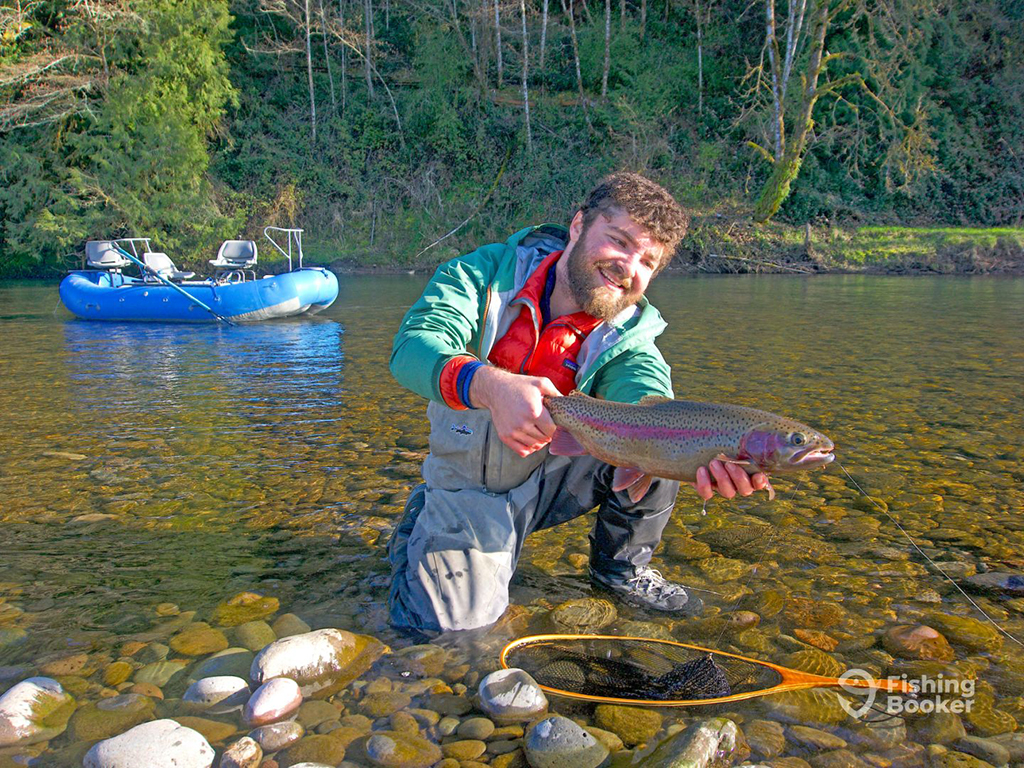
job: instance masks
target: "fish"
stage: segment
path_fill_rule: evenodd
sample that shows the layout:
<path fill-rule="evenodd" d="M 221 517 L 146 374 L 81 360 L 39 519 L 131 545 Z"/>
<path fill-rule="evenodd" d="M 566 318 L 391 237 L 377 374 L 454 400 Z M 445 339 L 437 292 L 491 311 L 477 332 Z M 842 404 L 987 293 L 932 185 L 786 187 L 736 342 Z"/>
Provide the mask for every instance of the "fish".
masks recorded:
<path fill-rule="evenodd" d="M 681 400 L 651 395 L 634 404 L 601 400 L 573 390 L 569 395 L 544 397 L 544 404 L 557 428 L 548 447 L 551 455 L 578 456 L 588 454 L 616 467 L 612 487 L 614 491 L 626 490 L 634 504 L 644 497 L 654 477 L 696 482 L 697 470 L 714 459 L 739 466 L 750 475 L 801 471 L 825 466 L 834 460 L 834 443 L 827 436 L 795 420 L 751 407 Z M 766 488 L 770 501 L 776 495 L 769 482 Z"/>

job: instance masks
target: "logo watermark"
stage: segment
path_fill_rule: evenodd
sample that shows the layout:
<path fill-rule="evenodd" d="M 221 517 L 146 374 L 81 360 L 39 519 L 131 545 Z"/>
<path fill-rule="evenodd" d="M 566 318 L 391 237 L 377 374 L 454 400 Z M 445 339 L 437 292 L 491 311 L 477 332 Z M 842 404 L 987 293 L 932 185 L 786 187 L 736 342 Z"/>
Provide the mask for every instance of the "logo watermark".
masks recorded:
<path fill-rule="evenodd" d="M 947 713 L 962 714 L 970 711 L 974 702 L 975 680 L 947 677 L 943 675 L 912 677 L 905 674 L 883 678 L 893 684 L 891 692 L 879 687 L 868 687 L 864 685 L 877 679 L 863 669 L 854 668 L 847 671 L 839 678 L 841 687 L 845 692 L 859 698 L 852 701 L 840 696 L 840 705 L 853 719 L 860 719 L 871 709 L 882 710 L 889 715 Z"/>

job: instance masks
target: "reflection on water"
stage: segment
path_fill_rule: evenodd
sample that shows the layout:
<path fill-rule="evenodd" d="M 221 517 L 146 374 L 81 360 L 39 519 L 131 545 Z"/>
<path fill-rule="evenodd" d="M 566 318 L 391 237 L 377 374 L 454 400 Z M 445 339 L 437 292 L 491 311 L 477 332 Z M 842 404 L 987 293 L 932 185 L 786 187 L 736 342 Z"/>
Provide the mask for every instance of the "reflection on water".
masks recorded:
<path fill-rule="evenodd" d="M 32 660 L 45 651 L 90 643 L 103 648 L 148 625 L 155 605 L 169 601 L 200 612 L 244 589 L 273 595 L 312 624 L 374 633 L 400 644 L 385 628 L 383 544 L 417 475 L 426 443 L 424 401 L 398 387 L 387 370 L 392 334 L 425 277 L 346 277 L 340 300 L 321 317 L 237 327 L 90 323 L 53 312 L 56 286 L 0 285 L 0 499 L 0 628 L 25 629 L 32 642 L 0 648 L 0 665 Z M 652 285 L 652 298 L 670 323 L 660 345 L 672 366 L 676 396 L 750 405 L 792 416 L 824 431 L 837 442 L 839 459 L 906 527 L 929 555 L 962 580 L 979 571 L 1023 570 L 1024 439 L 1024 281 L 987 279 L 795 278 L 666 278 Z M 612 631 L 653 631 L 780 661 L 803 647 L 830 647 L 843 664 L 884 672 L 889 661 L 876 639 L 896 624 L 924 621 L 934 612 L 968 615 L 963 599 L 924 566 L 892 524 L 833 468 L 801 478 L 778 478 L 779 497 L 713 502 L 704 517 L 694 495 L 682 493 L 656 563 L 669 576 L 708 591 L 709 623 L 683 622 L 622 608 Z M 537 613 L 532 630 L 547 630 L 546 608 L 590 593 L 586 576 L 587 522 L 581 520 L 530 538 L 512 599 Z M 1017 647 L 1008 641 L 986 655 L 989 704 L 1024 721 L 1024 670 Z M 990 595 L 977 598 L 994 617 L 1024 637 L 1024 600 Z M 756 626 L 723 625 L 714 614 L 738 609 L 759 614 Z"/>

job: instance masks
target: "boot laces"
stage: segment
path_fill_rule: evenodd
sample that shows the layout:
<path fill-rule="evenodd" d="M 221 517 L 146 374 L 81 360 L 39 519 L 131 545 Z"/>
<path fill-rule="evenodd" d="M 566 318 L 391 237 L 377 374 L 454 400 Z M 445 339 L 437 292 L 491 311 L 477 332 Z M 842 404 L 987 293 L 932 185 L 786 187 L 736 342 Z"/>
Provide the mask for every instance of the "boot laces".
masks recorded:
<path fill-rule="evenodd" d="M 633 590 L 642 594 L 657 596 L 666 595 L 685 594 L 685 590 L 680 586 L 669 581 L 656 569 L 644 566 L 637 568 L 636 573 L 624 582 Z"/>

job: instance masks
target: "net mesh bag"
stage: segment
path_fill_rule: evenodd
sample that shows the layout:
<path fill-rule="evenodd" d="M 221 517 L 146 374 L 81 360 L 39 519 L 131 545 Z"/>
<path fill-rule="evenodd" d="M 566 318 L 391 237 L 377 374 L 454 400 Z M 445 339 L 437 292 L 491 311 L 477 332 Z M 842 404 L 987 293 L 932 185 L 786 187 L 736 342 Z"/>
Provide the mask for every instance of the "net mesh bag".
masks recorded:
<path fill-rule="evenodd" d="M 663 701 L 699 701 L 768 689 L 783 681 L 780 673 L 769 667 L 750 661 L 661 641 L 646 639 L 607 637 L 598 639 L 569 638 L 549 639 L 526 643 L 510 649 L 505 659 L 506 666 L 524 669 L 542 686 L 570 694 L 597 699 L 615 699 Z"/>

